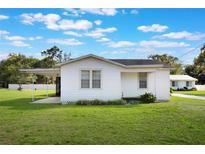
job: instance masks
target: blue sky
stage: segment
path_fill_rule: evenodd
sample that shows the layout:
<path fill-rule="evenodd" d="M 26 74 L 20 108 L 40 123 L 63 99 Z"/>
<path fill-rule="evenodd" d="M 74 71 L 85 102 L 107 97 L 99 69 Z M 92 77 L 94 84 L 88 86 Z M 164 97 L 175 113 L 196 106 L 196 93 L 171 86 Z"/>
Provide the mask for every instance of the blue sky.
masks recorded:
<path fill-rule="evenodd" d="M 148 55 L 153 54 L 160 54 L 167 53 L 177 57 L 185 64 L 192 63 L 194 57 L 195 57 L 200 53 L 199 49 L 193 50 L 197 46 L 200 44 L 205 43 L 205 32 L 204 27 L 205 23 L 204 19 L 205 9 L 0 9 L 0 59 L 5 58 L 10 52 L 21 53 L 30 56 L 41 58 L 40 52 L 56 45 L 65 52 L 71 52 L 73 58 L 75 57 L 91 53 L 108 58 L 147 58 Z M 184 57 L 182 55 L 190 50 L 194 51 Z"/>

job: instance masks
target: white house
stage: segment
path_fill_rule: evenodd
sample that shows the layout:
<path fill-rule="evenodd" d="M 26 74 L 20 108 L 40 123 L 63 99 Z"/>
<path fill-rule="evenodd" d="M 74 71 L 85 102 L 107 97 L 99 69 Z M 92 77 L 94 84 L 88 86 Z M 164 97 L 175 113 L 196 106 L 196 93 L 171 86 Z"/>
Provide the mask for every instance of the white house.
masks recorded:
<path fill-rule="evenodd" d="M 60 98 L 62 103 L 80 100 L 85 99 L 90 100 L 94 99 L 107 100 L 119 99 L 127 97 L 137 97 L 147 92 L 154 94 L 157 98 L 157 100 L 169 100 L 170 96 L 170 81 L 169 77 L 170 73 L 170 67 L 167 65 L 160 62 L 154 60 L 144 59 L 108 59 L 91 54 L 73 59 L 57 65 L 57 68 L 51 69 L 24 69 L 20 70 L 28 73 L 32 73 L 50 75 L 54 75 L 58 76 L 58 80 L 60 77 L 59 83 L 57 83 L 57 90 L 60 91 Z"/>
<path fill-rule="evenodd" d="M 197 80 L 197 79 L 192 77 L 188 75 L 170 75 L 170 86 L 174 89 L 183 89 L 185 86 L 188 90 L 189 89 L 195 88 L 195 83 Z"/>

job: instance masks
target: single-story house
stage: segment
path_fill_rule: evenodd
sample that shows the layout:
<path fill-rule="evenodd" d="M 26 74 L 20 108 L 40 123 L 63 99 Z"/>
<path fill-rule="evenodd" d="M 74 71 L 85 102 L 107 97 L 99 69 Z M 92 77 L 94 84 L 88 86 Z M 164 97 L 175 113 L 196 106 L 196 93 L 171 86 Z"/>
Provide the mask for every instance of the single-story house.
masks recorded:
<path fill-rule="evenodd" d="M 178 89 L 182 89 L 186 87 L 188 89 L 196 88 L 195 87 L 195 83 L 197 80 L 197 79 L 192 77 L 188 75 L 170 75 L 170 85 L 173 89 L 177 90 Z"/>
<path fill-rule="evenodd" d="M 61 102 L 64 103 L 80 100 L 93 100 L 91 99 L 109 100 L 125 98 L 132 97 L 138 97 L 146 92 L 150 92 L 156 96 L 157 100 L 169 100 L 170 96 L 170 69 L 169 65 L 159 62 L 155 60 L 145 59 L 108 59 L 91 54 L 83 56 L 58 64 L 56 68 L 42 69 L 20 69 L 24 72 L 45 75 L 53 75 L 57 76 L 57 84 L 56 89 L 60 97 Z"/>

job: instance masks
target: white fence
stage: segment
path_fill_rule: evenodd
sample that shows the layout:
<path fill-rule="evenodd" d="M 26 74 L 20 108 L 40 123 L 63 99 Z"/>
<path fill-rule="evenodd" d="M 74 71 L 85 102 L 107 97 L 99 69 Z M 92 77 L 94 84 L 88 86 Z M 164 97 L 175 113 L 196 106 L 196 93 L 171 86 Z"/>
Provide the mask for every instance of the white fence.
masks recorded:
<path fill-rule="evenodd" d="M 54 84 L 47 84 L 49 85 L 43 84 L 34 84 L 34 88 L 39 90 L 40 89 L 47 89 L 48 86 L 48 89 L 53 90 L 57 89 L 56 88 L 56 85 Z M 33 85 L 31 84 L 21 84 L 21 87 L 24 89 L 32 89 Z M 19 88 L 19 84 L 10 84 L 8 85 L 9 89 L 18 89 Z"/>
<path fill-rule="evenodd" d="M 195 85 L 196 89 L 200 91 L 201 90 L 205 90 L 205 85 Z"/>

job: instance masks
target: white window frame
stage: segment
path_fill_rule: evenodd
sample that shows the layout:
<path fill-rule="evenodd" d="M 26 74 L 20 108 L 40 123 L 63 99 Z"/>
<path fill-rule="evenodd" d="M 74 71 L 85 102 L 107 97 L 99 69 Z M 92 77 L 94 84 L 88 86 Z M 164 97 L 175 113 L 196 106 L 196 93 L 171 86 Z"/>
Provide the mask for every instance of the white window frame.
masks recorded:
<path fill-rule="evenodd" d="M 91 76 L 90 70 L 86 69 L 82 69 L 84 70 L 80 70 L 80 88 L 83 89 L 90 89 L 91 83 L 90 85 L 91 78 L 90 74 Z M 89 71 L 89 87 L 87 88 L 82 87 L 82 71 Z"/>
<path fill-rule="evenodd" d="M 94 89 L 101 89 L 102 83 L 102 72 L 101 74 L 102 71 L 101 70 L 93 69 L 89 72 L 91 72 L 91 81 L 92 79 L 91 84 L 91 88 Z M 100 73 L 100 87 L 99 88 L 95 87 L 93 87 L 93 71 L 99 71 Z"/>
<path fill-rule="evenodd" d="M 138 88 L 141 89 L 148 89 L 148 72 L 139 72 L 138 77 L 138 85 L 139 83 Z M 140 86 L 140 73 L 146 73 L 146 87 L 145 88 L 141 87 Z"/>
<path fill-rule="evenodd" d="M 103 83 L 103 70 L 98 68 L 81 68 L 79 71 L 79 81 L 80 85 L 79 83 L 79 89 L 86 90 L 90 89 L 89 90 L 95 89 L 96 90 L 102 89 Z M 89 84 L 89 88 L 82 88 L 81 85 L 81 71 L 85 71 L 83 70 L 89 71 L 90 75 L 90 79 L 88 80 L 90 80 Z M 100 88 L 92 88 L 92 71 L 100 71 L 101 75 L 100 82 Z"/>

